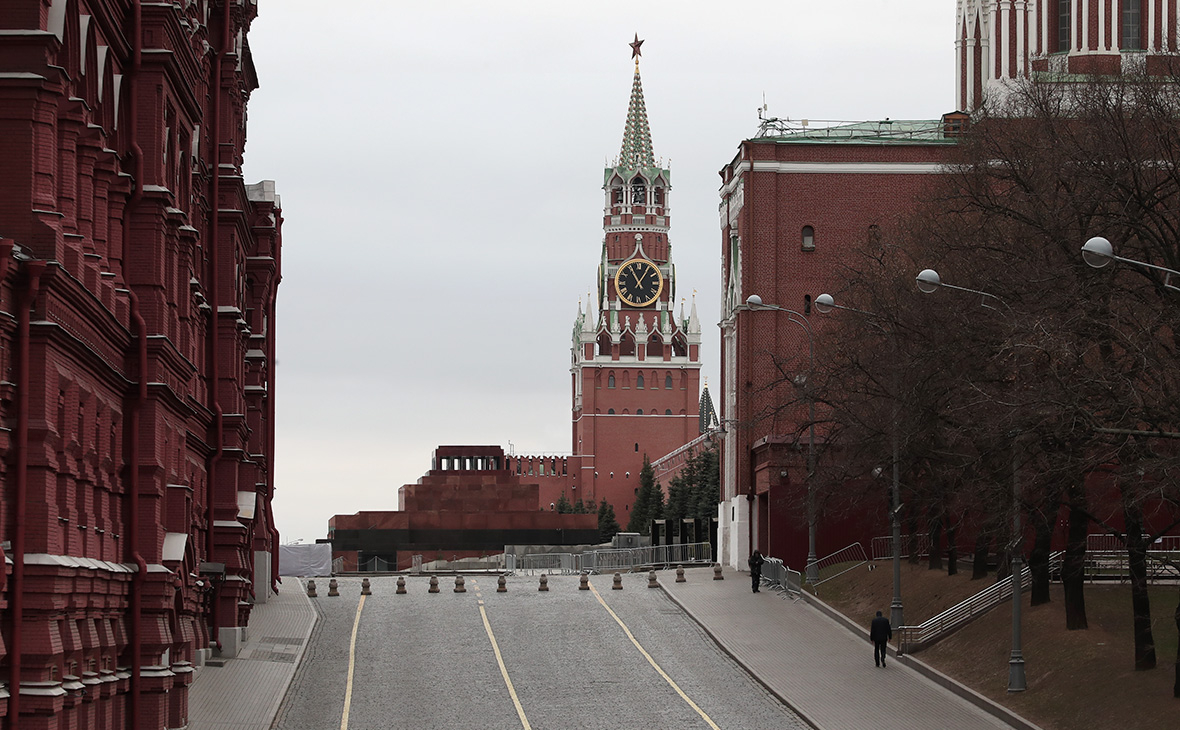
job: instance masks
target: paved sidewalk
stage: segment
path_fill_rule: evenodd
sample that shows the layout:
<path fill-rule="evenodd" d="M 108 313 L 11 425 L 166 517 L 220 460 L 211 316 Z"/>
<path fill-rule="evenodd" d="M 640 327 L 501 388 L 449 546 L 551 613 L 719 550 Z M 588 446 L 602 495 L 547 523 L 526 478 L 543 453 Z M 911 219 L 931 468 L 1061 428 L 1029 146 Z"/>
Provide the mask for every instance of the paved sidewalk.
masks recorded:
<path fill-rule="evenodd" d="M 713 580 L 712 571 L 687 570 L 687 583 L 675 583 L 673 572 L 662 573 L 660 581 L 666 592 L 729 653 L 765 686 L 819 730 L 946 730 L 989 730 L 1034 727 L 1017 721 L 1012 725 L 988 713 L 910 667 L 892 657 L 885 669 L 874 667 L 872 646 L 864 633 L 858 634 L 803 600 L 791 601 L 766 590 L 756 594 L 751 593 L 749 574 L 726 569 L 722 581 Z"/>
<path fill-rule="evenodd" d="M 265 604 L 256 604 L 252 610 L 247 639 L 238 657 L 224 660 L 224 667 L 211 663 L 199 669 L 189 691 L 189 730 L 268 730 L 299 664 L 318 616 L 299 579 L 287 578 L 279 594 L 271 595 Z"/>

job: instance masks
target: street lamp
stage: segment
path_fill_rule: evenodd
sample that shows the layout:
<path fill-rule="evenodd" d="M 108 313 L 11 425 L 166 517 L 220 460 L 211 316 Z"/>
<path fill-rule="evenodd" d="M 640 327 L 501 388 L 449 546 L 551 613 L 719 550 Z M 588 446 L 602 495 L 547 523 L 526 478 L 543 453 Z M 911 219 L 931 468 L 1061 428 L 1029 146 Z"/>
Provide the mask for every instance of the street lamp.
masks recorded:
<path fill-rule="evenodd" d="M 1011 551 L 1013 613 L 1012 646 L 1010 654 L 1008 692 L 1017 692 L 1026 690 L 1026 675 L 1022 652 L 1021 629 L 1021 600 L 1023 573 L 1021 550 L 1022 536 L 1021 514 L 1019 492 L 1016 432 L 1013 432 L 1012 492 L 1013 496 L 1013 540 L 1009 547 Z M 981 305 L 992 309 L 997 309 L 987 303 L 989 299 L 1002 303 L 1010 310 L 1008 304 L 1001 298 L 983 291 L 954 286 L 944 283 L 933 269 L 925 269 L 916 276 L 918 289 L 924 293 L 933 293 L 941 287 L 979 295 L 982 297 Z"/>
<path fill-rule="evenodd" d="M 901 508 L 899 482 L 899 469 L 898 382 L 897 343 L 895 334 L 879 323 L 871 322 L 890 338 L 893 361 L 893 411 L 891 423 L 892 499 L 891 517 L 892 531 L 893 598 L 891 605 L 890 623 L 894 628 L 903 626 L 903 604 L 901 596 L 901 537 L 900 516 Z M 823 314 L 829 313 L 832 309 L 840 309 L 864 315 L 872 319 L 881 319 L 879 314 L 836 304 L 831 294 L 823 293 L 815 298 L 813 304 L 818 311 Z"/>
<path fill-rule="evenodd" d="M 1113 253 L 1113 247 L 1109 240 L 1103 237 L 1092 237 L 1082 246 L 1081 253 L 1084 260 L 1092 268 L 1103 268 L 1111 262 L 1116 261 L 1162 272 L 1165 274 L 1164 287 L 1176 291 L 1180 291 L 1180 286 L 1170 283 L 1173 276 L 1180 277 L 1180 272 L 1167 268 L 1131 259 L 1118 256 Z"/>
<path fill-rule="evenodd" d="M 809 415 L 808 463 L 806 480 L 807 494 L 808 548 L 806 575 L 808 581 L 814 583 L 818 578 L 816 546 L 816 521 L 814 501 L 814 483 L 815 461 L 814 455 L 815 433 L 815 401 L 808 386 L 807 392 Z M 789 321 L 803 328 L 808 335 L 809 357 L 809 379 L 814 377 L 814 351 L 813 334 L 807 318 L 797 311 L 770 304 L 764 304 L 760 296 L 752 293 L 745 302 L 751 310 L 763 309 L 786 313 Z"/>

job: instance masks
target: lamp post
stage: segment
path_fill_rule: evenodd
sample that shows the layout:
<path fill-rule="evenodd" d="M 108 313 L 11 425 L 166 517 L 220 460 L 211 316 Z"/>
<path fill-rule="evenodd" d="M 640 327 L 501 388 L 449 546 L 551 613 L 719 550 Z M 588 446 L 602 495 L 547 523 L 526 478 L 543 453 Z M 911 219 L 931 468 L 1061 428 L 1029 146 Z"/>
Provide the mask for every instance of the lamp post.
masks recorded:
<path fill-rule="evenodd" d="M 1021 621 L 1021 602 L 1023 571 L 1021 550 L 1022 538 L 1022 527 L 1018 475 L 1017 434 L 1013 432 L 1012 492 L 1013 500 L 1013 539 L 1009 546 L 1011 551 L 1013 612 L 1012 619 L 1012 646 L 1010 654 L 1008 692 L 1023 692 L 1027 688 L 1024 658 L 1022 652 Z M 981 296 L 981 306 L 1000 311 L 988 301 L 1000 302 L 1011 311 L 1009 305 L 1000 297 L 983 291 L 950 285 L 942 282 L 937 272 L 932 269 L 925 269 L 916 276 L 918 289 L 924 293 L 930 294 L 942 287 Z"/>
<path fill-rule="evenodd" d="M 818 578 L 816 546 L 816 521 L 814 501 L 814 482 L 815 462 L 814 455 L 815 433 L 815 401 L 809 389 L 807 395 L 809 415 L 808 461 L 806 482 L 807 498 L 806 508 L 808 525 L 808 550 L 806 574 L 808 582 L 815 582 Z M 790 322 L 804 329 L 808 338 L 809 367 L 808 378 L 812 378 L 814 374 L 814 349 L 813 334 L 807 318 L 797 311 L 775 305 L 764 303 L 759 295 L 753 294 L 747 298 L 746 303 L 751 310 L 762 309 L 786 313 Z"/>
<path fill-rule="evenodd" d="M 901 594 L 901 538 L 900 515 L 901 508 L 899 481 L 899 455 L 898 394 L 897 341 L 894 333 L 879 323 L 869 321 L 883 331 L 890 339 L 893 362 L 893 411 L 891 421 L 892 503 L 891 513 L 892 535 L 893 597 L 891 604 L 890 621 L 892 627 L 903 627 L 903 604 Z M 822 314 L 827 314 L 833 309 L 839 309 L 864 315 L 872 319 L 881 319 L 879 314 L 836 304 L 831 294 L 824 293 L 814 299 L 814 306 Z"/>
<path fill-rule="evenodd" d="M 1172 283 L 1172 276 L 1180 277 L 1180 271 L 1118 256 L 1113 253 L 1113 247 L 1109 240 L 1103 237 L 1092 237 L 1082 246 L 1081 253 L 1084 260 L 1092 268 L 1103 268 L 1113 261 L 1129 264 L 1165 273 L 1164 287 L 1176 291 L 1180 291 L 1180 287 Z"/>

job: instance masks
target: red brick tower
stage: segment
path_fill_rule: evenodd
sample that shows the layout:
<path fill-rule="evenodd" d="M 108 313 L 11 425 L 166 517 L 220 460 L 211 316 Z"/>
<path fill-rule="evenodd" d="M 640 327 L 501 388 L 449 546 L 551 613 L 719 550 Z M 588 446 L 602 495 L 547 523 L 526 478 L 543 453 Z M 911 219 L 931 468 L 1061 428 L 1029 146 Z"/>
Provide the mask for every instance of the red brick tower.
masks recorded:
<path fill-rule="evenodd" d="M 581 473 L 573 476 L 574 489 L 583 488 L 580 498 L 610 501 L 624 525 L 639 484 L 639 474 L 645 455 L 653 461 L 699 435 L 700 325 L 694 301 L 686 318 L 682 299 L 679 314 L 674 311 L 676 283 L 669 236 L 670 172 L 654 159 L 638 63 L 639 39 L 634 44 L 635 72 L 620 156 L 604 173 L 604 239 L 598 274 L 597 315 L 592 305 L 579 312 L 574 326 L 572 351 L 573 453 L 581 458 Z"/>

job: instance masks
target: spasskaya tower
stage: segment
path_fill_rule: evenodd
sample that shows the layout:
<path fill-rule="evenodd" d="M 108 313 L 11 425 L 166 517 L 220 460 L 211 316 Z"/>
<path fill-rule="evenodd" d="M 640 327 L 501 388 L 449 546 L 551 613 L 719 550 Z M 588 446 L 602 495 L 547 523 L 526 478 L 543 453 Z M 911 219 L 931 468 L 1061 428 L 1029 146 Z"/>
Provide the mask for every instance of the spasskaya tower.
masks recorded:
<path fill-rule="evenodd" d="M 653 461 L 699 436 L 700 324 L 694 299 L 687 317 L 682 298 L 676 313 L 676 276 L 670 239 L 670 171 L 654 157 L 639 68 L 641 42 L 637 37 L 631 45 L 636 66 L 619 158 L 604 173 L 604 236 L 597 276 L 597 296 L 583 312 L 580 304 L 572 339 L 573 454 L 580 456 L 581 473 L 574 477 L 584 500 L 609 501 L 624 526 L 639 485 L 639 473 L 645 456 Z"/>

